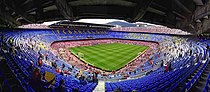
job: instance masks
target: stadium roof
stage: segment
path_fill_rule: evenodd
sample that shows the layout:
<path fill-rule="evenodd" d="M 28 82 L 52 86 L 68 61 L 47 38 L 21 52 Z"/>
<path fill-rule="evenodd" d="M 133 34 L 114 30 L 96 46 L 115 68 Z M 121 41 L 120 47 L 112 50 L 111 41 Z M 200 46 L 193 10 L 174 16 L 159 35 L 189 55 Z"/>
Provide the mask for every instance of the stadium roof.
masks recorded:
<path fill-rule="evenodd" d="M 192 13 L 196 10 L 196 6 L 200 5 L 201 6 L 205 4 L 208 0 L 0 0 L 0 20 L 2 20 L 1 24 L 6 23 L 12 25 L 17 25 L 35 23 L 41 23 L 46 21 L 61 20 L 69 20 L 73 21 L 86 18 L 120 19 L 130 22 L 136 22 L 140 21 L 145 22 L 164 25 L 169 27 L 176 28 L 187 29 L 192 21 L 195 21 L 191 17 L 195 15 Z M 198 19 L 204 15 L 194 18 Z"/>

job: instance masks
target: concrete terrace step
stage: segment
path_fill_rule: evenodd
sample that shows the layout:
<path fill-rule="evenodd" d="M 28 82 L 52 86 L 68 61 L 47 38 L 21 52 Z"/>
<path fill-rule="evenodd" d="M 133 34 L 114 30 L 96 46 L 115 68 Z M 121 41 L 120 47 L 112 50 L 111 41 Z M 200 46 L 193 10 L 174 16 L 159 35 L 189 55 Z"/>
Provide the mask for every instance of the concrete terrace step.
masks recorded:
<path fill-rule="evenodd" d="M 94 92 L 105 92 L 105 81 L 101 80 L 99 80 L 98 83 L 97 87 L 92 91 Z"/>

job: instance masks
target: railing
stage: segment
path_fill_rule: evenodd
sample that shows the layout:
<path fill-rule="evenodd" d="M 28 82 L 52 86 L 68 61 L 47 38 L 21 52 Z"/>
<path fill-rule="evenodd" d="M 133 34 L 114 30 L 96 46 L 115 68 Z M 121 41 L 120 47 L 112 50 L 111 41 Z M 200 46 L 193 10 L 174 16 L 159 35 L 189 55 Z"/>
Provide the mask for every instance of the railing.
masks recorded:
<path fill-rule="evenodd" d="M 1 71 L 0 72 L 0 79 L 1 77 L 3 82 L 1 83 L 0 84 L 0 91 L 5 91 L 12 92 L 12 91 L 9 84 L 8 84 L 3 75 Z"/>
<path fill-rule="evenodd" d="M 202 67 L 191 80 L 187 83 L 183 89 L 183 92 L 185 89 L 185 92 L 188 92 L 192 87 L 198 80 L 201 76 L 201 75 L 205 69 L 209 62 L 208 60 L 207 60 Z"/>
<path fill-rule="evenodd" d="M 210 84 L 210 73 L 207 79 L 206 84 L 206 85 L 203 91 L 204 92 L 208 92 L 208 90 L 210 90 L 209 86 Z"/>

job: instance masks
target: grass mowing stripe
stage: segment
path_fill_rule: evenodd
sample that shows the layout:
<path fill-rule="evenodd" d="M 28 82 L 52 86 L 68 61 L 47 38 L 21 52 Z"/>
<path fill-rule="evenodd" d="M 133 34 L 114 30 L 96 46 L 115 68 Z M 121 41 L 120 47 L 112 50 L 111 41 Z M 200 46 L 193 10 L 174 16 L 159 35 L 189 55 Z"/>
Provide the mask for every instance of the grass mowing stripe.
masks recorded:
<path fill-rule="evenodd" d="M 113 53 L 118 53 L 119 51 L 120 53 L 128 53 L 126 52 L 126 49 L 130 48 L 130 47 L 128 47 L 123 49 L 122 48 L 118 50 L 112 50 L 113 51 L 107 52 L 107 55 L 109 53 L 113 54 Z M 107 51 L 105 50 L 105 51 Z M 106 53 L 106 52 L 105 52 Z M 117 55 L 117 54 L 116 54 Z"/>
<path fill-rule="evenodd" d="M 122 55 L 120 54 L 113 54 L 113 52 L 111 52 L 111 55 L 117 57 Z M 122 53 L 122 54 L 125 53 L 127 54 L 127 51 L 121 52 L 122 51 L 118 51 Z M 108 55 L 110 54 L 106 53 L 104 54 Z M 126 47 L 126 49 L 127 49 L 127 48 Z M 135 48 L 134 49 L 135 51 Z M 124 49 L 123 48 L 123 50 L 124 50 Z M 132 52 L 133 52 L 133 51 L 132 50 Z M 118 52 L 117 51 L 117 53 L 118 53 Z M 99 54 L 99 53 L 98 52 L 98 54 Z"/>
<path fill-rule="evenodd" d="M 116 55 L 118 55 L 117 53 Z"/>
<path fill-rule="evenodd" d="M 118 49 L 124 46 L 121 46 L 119 48 L 109 49 L 103 47 L 95 46 L 94 50 L 95 49 L 96 51 L 96 49 L 103 52 L 111 52 L 116 50 L 120 50 Z M 93 48 L 93 47 L 92 46 L 92 48 Z"/>
<path fill-rule="evenodd" d="M 134 58 L 140 53 L 138 52 L 143 52 L 149 46 L 139 46 L 128 44 L 123 44 L 115 43 L 113 44 L 101 44 L 97 45 L 89 46 L 80 47 L 70 48 L 70 51 L 74 53 L 75 54 L 79 52 L 80 52 L 84 53 L 84 57 L 83 59 L 88 63 L 97 67 L 104 69 L 108 71 L 116 70 L 122 67 L 132 60 Z"/>
<path fill-rule="evenodd" d="M 116 55 L 117 55 L 117 54 L 116 53 Z"/>
<path fill-rule="evenodd" d="M 94 50 L 97 48 L 87 49 L 86 49 L 80 48 L 84 51 L 79 51 L 81 52 L 91 54 L 89 53 L 93 54 L 97 54 L 100 55 L 100 53 L 105 53 L 106 55 L 110 55 L 108 54 L 113 55 L 119 55 L 117 54 L 113 54 L 113 52 L 108 52 L 105 50 Z M 122 49 L 122 53 L 124 50 L 124 49 Z M 121 52 L 121 50 L 117 51 L 120 52 Z M 126 49 L 128 48 L 124 48 Z M 112 51 L 114 51 L 113 49 Z M 126 53 L 127 53 L 127 52 L 126 51 Z M 104 56 L 104 55 L 103 54 L 103 56 Z"/>

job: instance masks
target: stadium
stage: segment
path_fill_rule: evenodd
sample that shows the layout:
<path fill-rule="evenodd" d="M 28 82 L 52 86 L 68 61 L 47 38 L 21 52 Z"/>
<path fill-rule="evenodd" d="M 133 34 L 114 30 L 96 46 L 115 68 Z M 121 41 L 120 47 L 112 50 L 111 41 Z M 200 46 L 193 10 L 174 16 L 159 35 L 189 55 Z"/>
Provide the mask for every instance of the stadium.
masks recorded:
<path fill-rule="evenodd" d="M 173 92 L 177 91 L 182 92 L 210 92 L 210 48 L 209 13 L 210 0 L 144 0 L 53 0 L 0 0 L 0 78 L 0 92 L 91 92 Z M 103 23 L 97 23 L 95 19 L 102 21 L 112 20 L 111 22 Z M 87 18 L 88 20 L 80 21 Z M 52 24 L 45 24 L 47 22 Z"/>

